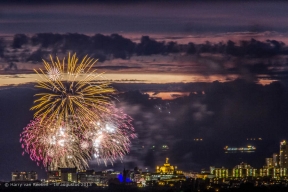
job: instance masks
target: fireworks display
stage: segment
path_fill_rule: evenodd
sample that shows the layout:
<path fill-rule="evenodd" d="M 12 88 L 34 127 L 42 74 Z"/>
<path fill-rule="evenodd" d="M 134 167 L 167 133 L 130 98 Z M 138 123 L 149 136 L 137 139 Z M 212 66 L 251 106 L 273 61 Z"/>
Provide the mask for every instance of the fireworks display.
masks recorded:
<path fill-rule="evenodd" d="M 31 160 L 36 161 L 38 165 L 41 163 L 46 167 L 48 166 L 53 169 L 55 169 L 58 167 L 76 167 L 80 169 L 88 168 L 88 161 L 90 158 L 88 151 L 79 151 L 82 149 L 79 147 L 80 141 L 77 135 L 77 123 L 70 121 L 66 123 L 62 121 L 59 126 L 58 120 L 53 121 L 48 123 L 46 119 L 37 118 L 29 123 L 24 129 L 20 136 L 21 136 L 20 141 L 22 143 L 22 147 L 30 156 Z"/>
<path fill-rule="evenodd" d="M 72 118 L 65 122 L 61 121 L 60 126 L 57 119 L 52 122 L 47 122 L 47 120 L 51 118 L 44 119 L 38 118 L 30 122 L 22 133 L 20 141 L 22 144 L 22 148 L 29 154 L 31 159 L 39 164 L 42 162 L 44 166 L 49 165 L 51 169 L 56 169 L 58 167 L 76 167 L 79 169 L 84 169 L 88 167 L 88 162 L 90 159 L 94 159 L 99 163 L 104 162 L 106 165 L 108 162 L 112 163 L 117 159 L 122 159 L 124 155 L 128 153 L 131 142 L 130 141 L 131 138 L 136 138 L 133 127 L 131 123 L 132 118 L 112 105 L 105 106 L 112 112 L 110 114 L 105 113 L 100 117 L 102 118 L 89 122 L 85 132 L 78 128 L 83 124 L 78 122 L 76 117 Z M 93 113 L 97 113 L 98 109 L 93 109 Z"/>
<path fill-rule="evenodd" d="M 108 161 L 109 162 L 114 163 L 112 162 L 119 158 L 122 159 L 125 154 L 129 152 L 130 142 L 130 138 L 136 138 L 133 127 L 131 123 L 132 120 L 131 117 L 124 113 L 120 110 L 111 105 L 108 107 L 112 114 L 102 116 L 102 118 L 97 121 L 91 122 L 89 128 L 84 132 L 82 141 L 81 146 L 83 150 L 87 150 L 91 153 L 92 157 L 96 159 L 98 163 L 104 162 L 106 165 Z"/>
<path fill-rule="evenodd" d="M 99 163 L 103 162 L 106 164 L 109 162 L 113 163 L 116 159 L 122 159 L 124 155 L 128 153 L 131 144 L 130 140 L 136 137 L 131 121 L 131 117 L 115 107 L 111 102 L 111 95 L 116 91 L 107 83 L 103 83 L 97 78 L 102 76 L 92 69 L 96 61 L 86 56 L 78 64 L 78 59 L 75 54 L 71 57 L 69 53 L 67 63 L 65 57 L 61 62 L 56 56 L 56 63 L 50 55 L 51 63 L 44 61 L 45 70 L 39 69 L 39 71 L 35 70 L 40 78 L 37 83 L 36 87 L 41 89 L 41 93 L 35 95 L 39 97 L 34 101 L 35 105 L 31 109 L 36 111 L 34 115 L 35 119 L 30 122 L 24 129 L 20 136 L 20 141 L 25 152 L 29 154 L 31 159 L 39 164 L 43 164 L 47 168 L 56 169 L 59 167 L 76 167 L 79 169 L 84 169 L 88 167 L 89 160 L 94 159 Z"/>
<path fill-rule="evenodd" d="M 36 87 L 41 89 L 41 93 L 34 95 L 39 98 L 34 101 L 35 105 L 30 109 L 36 111 L 34 117 L 40 116 L 44 118 L 54 119 L 58 117 L 68 118 L 69 115 L 74 115 L 76 110 L 77 110 L 78 117 L 84 117 L 93 119 L 95 115 L 89 108 L 96 108 L 100 111 L 110 113 L 103 106 L 109 103 L 110 98 L 108 94 L 114 93 L 116 91 L 107 83 L 103 83 L 98 79 L 102 75 L 97 73 L 92 68 L 97 60 L 92 59 L 86 56 L 79 63 L 75 53 L 72 57 L 69 53 L 67 63 L 65 58 L 61 61 L 57 56 L 55 61 L 50 56 L 51 64 L 43 60 L 46 73 L 41 69 L 34 71 L 39 75 L 40 81 L 39 79 Z"/>

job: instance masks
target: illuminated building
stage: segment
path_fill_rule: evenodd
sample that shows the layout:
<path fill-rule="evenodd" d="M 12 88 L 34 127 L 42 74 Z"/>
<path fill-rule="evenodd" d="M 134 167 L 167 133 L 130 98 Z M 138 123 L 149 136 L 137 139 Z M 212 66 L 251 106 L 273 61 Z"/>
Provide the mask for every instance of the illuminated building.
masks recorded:
<path fill-rule="evenodd" d="M 266 168 L 273 168 L 274 167 L 273 162 L 273 158 L 265 158 L 266 166 Z"/>
<path fill-rule="evenodd" d="M 281 166 L 279 164 L 280 159 L 279 158 L 279 154 L 275 153 L 273 155 L 273 167 L 279 168 L 277 167 Z"/>
<path fill-rule="evenodd" d="M 264 168 L 266 167 L 259 169 L 259 176 L 262 177 L 272 177 L 273 174 L 274 176 L 273 170 L 275 169 L 271 168 L 273 169 L 269 168 Z"/>
<path fill-rule="evenodd" d="M 77 182 L 77 168 L 60 168 L 60 172 L 61 182 Z"/>
<path fill-rule="evenodd" d="M 22 172 L 14 171 L 16 172 L 12 172 L 12 181 L 34 181 L 38 179 L 38 177 L 37 173 L 33 171 L 29 172 Z"/>
<path fill-rule="evenodd" d="M 214 174 L 214 170 L 216 169 L 215 166 L 210 166 L 210 173 L 213 174 Z"/>
<path fill-rule="evenodd" d="M 279 157 L 280 155 L 279 160 L 280 160 L 279 162 L 280 168 L 288 168 L 288 162 L 287 158 L 288 154 L 288 145 L 285 140 L 281 142 L 280 143 L 280 152 Z"/>
<path fill-rule="evenodd" d="M 210 166 L 210 173 L 214 175 L 215 175 L 216 178 L 228 178 L 229 176 L 230 174 L 231 176 L 231 171 L 229 171 L 229 169 L 223 167 L 221 168 L 215 168 L 212 170 Z"/>
<path fill-rule="evenodd" d="M 48 181 L 51 182 L 77 182 L 77 168 L 58 168 L 58 170 L 51 170 L 47 172 L 48 176 Z"/>
<path fill-rule="evenodd" d="M 277 179 L 286 178 L 287 174 L 288 164 L 287 155 L 288 157 L 288 146 L 285 140 L 281 142 L 280 143 L 280 152 L 279 154 L 275 153 L 273 154 L 272 158 L 266 158 L 266 164 L 263 168 L 259 170 L 259 176 L 264 177 L 269 177 Z"/>
<path fill-rule="evenodd" d="M 287 168 L 263 168 L 258 171 L 260 172 L 259 175 L 261 177 L 269 177 L 277 179 L 280 179 L 284 177 L 284 178 L 287 177 Z"/>
<path fill-rule="evenodd" d="M 79 170 L 79 171 L 75 168 L 58 168 L 58 170 L 51 170 L 47 172 L 48 176 L 48 182 L 56 182 L 67 183 L 71 182 L 88 183 L 94 183 L 98 185 L 99 186 L 107 186 L 109 180 L 118 178 L 120 174 L 120 172 L 115 172 L 115 171 L 111 169 L 104 171 L 84 170 Z"/>
<path fill-rule="evenodd" d="M 210 169 L 210 171 L 201 170 L 201 173 L 198 173 L 196 176 L 196 178 L 205 180 L 206 179 L 208 178 L 209 179 L 215 178 L 215 175 L 213 173 L 217 172 L 217 168 L 216 168 L 213 166 L 211 166 Z"/>
<path fill-rule="evenodd" d="M 285 175 L 285 173 L 286 173 L 284 168 L 288 169 L 288 145 L 285 140 L 281 142 L 280 143 L 280 150 L 279 154 L 275 153 L 273 154 L 272 158 L 267 158 L 265 159 L 266 163 L 262 171 L 262 174 L 267 176 L 270 175 L 275 175 L 275 178 L 277 175 Z M 264 169 L 273 169 L 271 168 L 275 169 L 275 171 L 270 171 Z M 281 172 L 284 174 L 280 174 Z M 277 171 L 278 170 L 279 168 L 279 171 Z M 279 172 L 279 174 L 277 173 Z"/>
<path fill-rule="evenodd" d="M 210 174 L 216 175 L 214 176 L 217 178 L 239 178 L 254 177 L 258 176 L 258 171 L 259 170 L 255 169 L 246 163 L 243 163 L 243 162 L 238 165 L 237 165 L 232 169 L 228 169 L 224 167 L 220 168 L 210 167 Z"/>
<path fill-rule="evenodd" d="M 130 176 L 130 181 L 135 183 L 137 185 L 135 186 L 141 187 L 145 187 L 146 185 L 146 181 L 151 181 L 151 173 L 149 173 L 147 168 L 146 167 L 146 172 L 142 172 L 142 169 L 138 169 L 138 167 L 135 167 L 133 171 L 128 171 L 127 175 L 128 173 Z"/>
<path fill-rule="evenodd" d="M 166 158 L 166 161 L 163 166 L 157 166 L 156 169 L 156 173 L 151 173 L 151 180 L 162 181 L 167 183 L 171 182 L 180 181 L 185 181 L 186 179 L 186 177 L 184 176 L 182 171 L 177 169 L 177 166 L 173 166 L 168 162 L 169 160 L 169 158 Z"/>
<path fill-rule="evenodd" d="M 113 170 L 99 171 L 97 172 L 93 170 L 80 170 L 77 174 L 77 179 L 79 183 L 94 183 L 98 185 L 99 186 L 107 186 L 110 179 L 113 179 L 118 178 L 119 172 L 114 172 Z"/>
<path fill-rule="evenodd" d="M 130 172 L 130 180 L 133 182 L 139 183 L 141 178 L 142 172 L 142 170 L 140 169 L 137 168 L 139 167 L 135 167 L 133 171 Z"/>
<path fill-rule="evenodd" d="M 47 172 L 48 178 L 48 182 L 61 182 L 61 174 L 60 170 L 53 170 L 53 171 L 51 170 Z"/>
<path fill-rule="evenodd" d="M 257 169 L 255 169 L 246 163 L 242 163 L 244 162 L 241 163 L 233 168 L 233 177 L 240 178 L 252 176 L 252 177 L 256 177 Z"/>
<path fill-rule="evenodd" d="M 288 173 L 287 168 L 280 168 L 280 172 L 279 170 L 280 174 L 280 177 L 286 177 L 287 175 L 287 171 Z"/>
<path fill-rule="evenodd" d="M 196 179 L 199 173 L 195 172 L 183 172 L 183 175 L 187 178 L 191 178 Z"/>
<path fill-rule="evenodd" d="M 96 173 L 94 170 L 83 170 L 78 172 L 77 177 L 78 182 L 83 183 L 100 183 L 100 177 L 101 175 Z"/>
<path fill-rule="evenodd" d="M 156 173 L 167 174 L 182 174 L 182 171 L 178 170 L 177 171 L 177 166 L 174 166 L 170 165 L 169 161 L 168 163 L 169 159 L 170 158 L 166 158 L 166 163 L 164 163 L 164 165 L 159 167 L 158 165 L 156 168 Z"/>
<path fill-rule="evenodd" d="M 210 168 L 210 173 L 214 175 L 215 175 L 215 180 L 221 179 L 225 180 L 226 179 L 231 179 L 254 178 L 267 177 L 271 179 L 275 179 L 279 180 L 284 179 L 285 181 L 288 177 L 288 163 L 287 159 L 288 153 L 288 146 L 285 140 L 280 143 L 280 154 L 274 153 L 272 158 L 265 158 L 265 166 L 262 167 L 264 168 L 256 169 L 247 164 L 242 162 L 241 164 L 236 166 L 232 169 L 227 169 L 223 167 L 221 168 L 216 168 L 212 166 Z M 230 149 L 230 150 L 234 151 L 240 149 L 238 148 L 230 148 L 226 145 L 226 150 Z M 204 178 L 202 179 L 208 178 L 208 174 L 207 173 L 207 177 L 203 177 L 203 175 L 199 174 L 198 173 L 197 178 Z"/>

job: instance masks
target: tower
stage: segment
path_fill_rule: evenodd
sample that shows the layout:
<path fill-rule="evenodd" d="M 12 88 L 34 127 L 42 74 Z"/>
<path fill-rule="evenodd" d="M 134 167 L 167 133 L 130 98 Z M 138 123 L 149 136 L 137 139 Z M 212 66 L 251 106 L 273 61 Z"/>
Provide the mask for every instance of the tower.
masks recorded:
<path fill-rule="evenodd" d="M 279 164 L 280 159 L 279 158 L 279 154 L 277 153 L 273 153 L 273 158 L 272 159 L 273 163 L 273 167 L 278 168 L 279 168 L 280 165 Z"/>
<path fill-rule="evenodd" d="M 280 168 L 288 168 L 288 145 L 284 139 L 281 143 L 280 141 L 280 152 L 279 157 L 280 155 L 279 161 L 280 159 L 279 165 L 280 163 Z"/>

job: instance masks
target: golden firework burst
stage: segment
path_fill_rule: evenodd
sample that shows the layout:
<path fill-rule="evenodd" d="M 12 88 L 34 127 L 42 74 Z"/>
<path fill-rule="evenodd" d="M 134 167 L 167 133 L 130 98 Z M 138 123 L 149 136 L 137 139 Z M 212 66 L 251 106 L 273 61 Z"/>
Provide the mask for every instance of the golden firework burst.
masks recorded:
<path fill-rule="evenodd" d="M 79 63 L 75 53 L 71 56 L 69 52 L 67 62 L 64 57 L 61 61 L 57 56 L 54 62 L 53 56 L 50 56 L 50 63 L 44 60 L 43 59 L 45 70 L 33 70 L 38 74 L 40 79 L 37 80 L 37 85 L 34 87 L 40 88 L 42 92 L 34 95 L 39 98 L 34 101 L 35 105 L 30 109 L 36 111 L 33 117 L 40 117 L 48 120 L 53 120 L 59 118 L 66 120 L 68 117 L 77 113 L 77 117 L 84 117 L 87 119 L 95 120 L 95 115 L 98 115 L 89 109 L 96 108 L 100 111 L 109 113 L 108 109 L 104 107 L 110 102 L 110 95 L 116 91 L 110 86 L 110 83 L 102 79 L 102 81 L 98 78 L 102 77 L 102 73 L 97 73 L 93 67 L 98 60 L 85 56 Z"/>

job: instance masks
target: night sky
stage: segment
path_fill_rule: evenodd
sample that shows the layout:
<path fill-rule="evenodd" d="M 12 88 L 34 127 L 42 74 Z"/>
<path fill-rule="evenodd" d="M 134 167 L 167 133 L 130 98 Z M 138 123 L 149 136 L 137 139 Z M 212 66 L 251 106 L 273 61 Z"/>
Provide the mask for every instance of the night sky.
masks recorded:
<path fill-rule="evenodd" d="M 118 91 L 115 105 L 121 108 L 133 118 L 133 124 L 138 137 L 132 141 L 131 152 L 124 159 L 106 167 L 91 161 L 90 169 L 101 170 L 111 168 L 121 171 L 124 167 L 132 169 L 136 166 L 154 171 L 156 165 L 164 163 L 165 157 L 169 157 L 172 164 L 185 171 L 198 171 L 211 165 L 232 167 L 243 161 L 257 168 L 263 167 L 266 158 L 279 151 L 279 142 L 287 138 L 288 110 L 288 3 L 281 1 L 251 1 L 247 2 L 237 1 L 152 1 L 95 2 L 81 3 L 77 1 L 64 1 L 45 4 L 29 3 L 14 0 L 12 4 L 2 3 L 0 7 L 0 68 L 0 181 L 10 181 L 12 171 L 38 171 L 40 179 L 46 177 L 44 168 L 31 161 L 26 153 L 23 157 L 19 136 L 22 130 L 33 118 L 33 111 L 28 110 L 33 106 L 33 96 L 38 90 L 34 88 L 35 78 L 31 69 L 42 67 L 41 58 L 35 57 L 38 53 L 46 59 L 49 54 L 61 56 L 68 51 L 76 51 L 81 56 L 87 54 L 96 57 L 100 56 L 104 59 L 97 64 L 99 71 L 104 72 L 107 78 Z M 223 149 L 226 145 L 239 147 L 253 144 L 258 148 L 254 154 L 225 154 Z M 80 34 L 78 43 L 67 45 L 68 34 Z M 28 38 L 20 44 L 15 43 L 15 34 L 25 34 Z M 51 33 L 48 43 L 36 34 Z M 126 48 L 132 47 L 129 54 L 120 51 L 119 44 Z M 161 145 L 169 145 L 169 151 L 161 151 Z M 103 42 L 104 44 L 95 48 L 93 42 Z M 246 138 L 261 138 L 261 141 L 251 141 Z M 198 138 L 202 138 L 201 143 L 193 140 Z M 152 146 L 156 146 L 156 150 L 151 150 Z M 60 34 L 53 40 L 55 34 Z"/>

